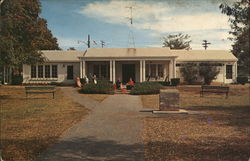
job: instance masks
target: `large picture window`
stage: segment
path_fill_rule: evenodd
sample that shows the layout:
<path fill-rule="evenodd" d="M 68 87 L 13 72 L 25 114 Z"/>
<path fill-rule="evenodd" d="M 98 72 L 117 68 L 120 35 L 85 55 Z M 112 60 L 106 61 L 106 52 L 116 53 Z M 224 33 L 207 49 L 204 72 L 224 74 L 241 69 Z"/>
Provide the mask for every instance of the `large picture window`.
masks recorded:
<path fill-rule="evenodd" d="M 93 67 L 93 72 L 96 76 L 97 78 L 101 80 L 106 78 L 108 74 L 106 73 L 108 73 L 108 69 L 106 64 L 95 64 Z"/>
<path fill-rule="evenodd" d="M 43 78 L 43 65 L 38 65 L 38 78 Z"/>
<path fill-rule="evenodd" d="M 57 65 L 52 65 L 52 78 L 57 78 L 58 76 L 58 72 Z"/>
<path fill-rule="evenodd" d="M 226 65 L 226 79 L 232 79 L 232 65 Z"/>
<path fill-rule="evenodd" d="M 162 79 L 164 72 L 163 64 L 146 64 L 146 77 L 150 77 L 149 76 L 152 78 L 161 77 Z"/>
<path fill-rule="evenodd" d="M 31 68 L 31 78 L 36 78 L 36 69 L 37 69 L 35 65 L 32 65 Z"/>
<path fill-rule="evenodd" d="M 50 78 L 50 65 L 45 65 L 45 78 Z"/>

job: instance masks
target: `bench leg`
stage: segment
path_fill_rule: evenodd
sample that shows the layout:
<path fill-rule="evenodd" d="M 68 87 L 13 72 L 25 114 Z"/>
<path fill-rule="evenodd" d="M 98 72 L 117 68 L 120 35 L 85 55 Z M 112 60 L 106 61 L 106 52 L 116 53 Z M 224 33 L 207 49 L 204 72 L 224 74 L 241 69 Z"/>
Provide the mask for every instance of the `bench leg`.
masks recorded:
<path fill-rule="evenodd" d="M 53 93 L 53 100 L 54 98 L 54 91 Z"/>

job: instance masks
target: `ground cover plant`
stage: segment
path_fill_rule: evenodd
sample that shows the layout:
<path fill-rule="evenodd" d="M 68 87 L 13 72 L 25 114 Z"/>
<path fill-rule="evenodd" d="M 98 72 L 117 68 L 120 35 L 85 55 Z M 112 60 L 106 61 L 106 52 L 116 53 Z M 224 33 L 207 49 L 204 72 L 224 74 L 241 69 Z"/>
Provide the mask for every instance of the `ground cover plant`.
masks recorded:
<path fill-rule="evenodd" d="M 81 93 L 90 94 L 113 94 L 114 92 L 114 88 L 113 84 L 109 83 L 111 82 L 105 81 L 98 81 L 97 84 L 91 83 L 85 84 L 80 91 Z"/>
<path fill-rule="evenodd" d="M 144 82 L 140 83 L 136 83 L 134 87 L 131 91 L 130 93 L 134 95 L 138 95 L 151 94 L 155 94 L 159 93 L 159 92 L 162 87 L 162 85 L 157 82 Z"/>
<path fill-rule="evenodd" d="M 53 100 L 51 94 L 29 95 L 28 99 L 25 98 L 25 92 L 24 87 L 18 86 L 0 86 L 0 105 L 1 103 L 0 119 L 1 127 L 0 134 L 2 154 L 5 161 L 26 161 L 33 160 L 50 146 L 58 141 L 62 133 L 69 128 L 82 119 L 88 114 L 88 110 L 82 106 L 73 102 L 58 89 Z"/>
<path fill-rule="evenodd" d="M 180 91 L 181 97 L 180 103 L 182 108 L 189 110 L 193 110 L 205 113 L 201 115 L 163 116 L 157 117 L 149 117 L 144 120 L 144 132 L 143 137 L 145 145 L 145 154 L 146 160 L 155 161 L 175 160 L 182 161 L 204 160 L 209 161 L 219 160 L 220 161 L 241 161 L 248 160 L 250 156 L 250 113 L 249 90 L 249 86 L 235 85 L 230 87 L 229 99 L 226 99 L 224 95 L 216 94 L 209 94 L 202 98 L 199 97 L 200 86 L 193 86 L 189 87 L 183 86 L 177 87 Z M 159 105 L 158 100 L 160 95 L 144 95 L 142 98 L 144 108 L 158 108 Z"/>

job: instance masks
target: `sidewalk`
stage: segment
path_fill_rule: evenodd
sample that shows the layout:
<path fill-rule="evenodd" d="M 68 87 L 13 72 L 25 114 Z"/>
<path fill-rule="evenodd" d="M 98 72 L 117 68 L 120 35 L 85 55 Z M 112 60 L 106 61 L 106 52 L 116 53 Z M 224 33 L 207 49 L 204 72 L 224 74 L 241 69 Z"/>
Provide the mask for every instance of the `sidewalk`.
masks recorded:
<path fill-rule="evenodd" d="M 73 98 L 73 100 L 92 110 L 88 117 L 64 133 L 60 142 L 54 145 L 39 157 L 37 161 L 101 161 L 105 160 L 126 161 L 139 161 L 144 160 L 144 149 L 141 134 L 143 127 L 143 120 L 139 112 L 142 108 L 141 100 L 139 96 L 123 95 L 111 95 L 101 103 L 79 95 L 74 88 L 69 87 L 65 87 L 61 89 L 68 95 Z"/>

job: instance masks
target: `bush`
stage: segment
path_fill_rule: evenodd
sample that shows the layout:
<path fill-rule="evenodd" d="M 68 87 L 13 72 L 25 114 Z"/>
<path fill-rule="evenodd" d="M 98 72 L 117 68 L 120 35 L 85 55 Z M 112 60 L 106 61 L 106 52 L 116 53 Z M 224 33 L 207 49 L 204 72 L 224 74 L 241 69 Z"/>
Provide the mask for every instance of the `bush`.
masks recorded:
<path fill-rule="evenodd" d="M 14 85 L 21 85 L 23 81 L 23 79 L 22 75 L 13 75 L 12 77 L 11 84 Z"/>
<path fill-rule="evenodd" d="M 157 94 L 159 93 L 162 86 L 163 85 L 161 85 L 157 82 L 143 82 L 141 83 L 136 83 L 134 87 L 131 91 L 130 94 L 136 95 L 143 94 L 141 95 L 146 94 Z"/>
<path fill-rule="evenodd" d="M 108 81 L 98 81 L 97 84 L 91 83 L 86 84 L 81 88 L 81 92 L 83 93 L 90 94 L 113 94 L 114 92 L 114 88 L 113 84 Z"/>
<path fill-rule="evenodd" d="M 63 85 L 62 84 L 61 82 L 51 82 L 50 85 L 59 86 Z"/>
<path fill-rule="evenodd" d="M 168 81 L 157 81 L 157 83 L 161 84 L 163 86 L 169 86 L 170 84 L 170 82 Z"/>
<path fill-rule="evenodd" d="M 248 77 L 243 76 L 239 76 L 238 78 L 237 76 L 237 83 L 239 83 L 243 85 L 247 83 L 248 81 Z"/>
<path fill-rule="evenodd" d="M 180 71 L 182 74 L 185 82 L 187 82 L 189 84 L 194 84 L 197 80 L 199 72 L 199 70 L 198 66 L 194 63 L 186 63 L 180 70 Z"/>
<path fill-rule="evenodd" d="M 171 84 L 172 86 L 176 86 L 180 84 L 180 78 L 172 78 L 171 80 Z"/>
<path fill-rule="evenodd" d="M 204 82 L 204 84 L 209 85 L 211 84 L 212 80 L 216 78 L 216 77 L 219 73 L 219 70 L 217 70 L 216 66 L 210 66 L 212 65 L 208 66 L 210 65 L 206 66 L 200 66 L 199 69 L 199 74 L 202 78 L 203 76 Z"/>

